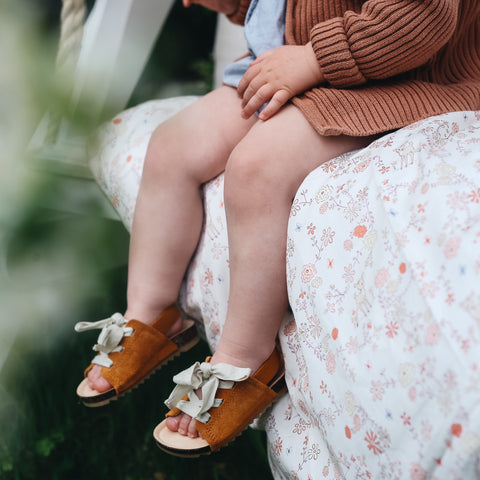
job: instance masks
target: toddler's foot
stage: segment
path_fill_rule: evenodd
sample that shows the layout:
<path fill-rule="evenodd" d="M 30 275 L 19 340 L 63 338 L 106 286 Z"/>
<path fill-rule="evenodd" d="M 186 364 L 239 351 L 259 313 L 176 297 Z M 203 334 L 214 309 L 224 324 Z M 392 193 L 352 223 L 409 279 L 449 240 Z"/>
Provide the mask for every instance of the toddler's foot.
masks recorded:
<path fill-rule="evenodd" d="M 103 393 L 112 389 L 112 385 L 102 376 L 102 366 L 94 364 L 87 375 L 88 384 L 90 388 L 100 393 Z M 177 334 L 182 328 L 182 319 L 179 317 L 178 319 L 166 333 L 167 338 Z M 144 315 L 141 322 L 147 325 L 152 325 L 158 317 L 158 315 Z M 139 317 L 137 317 L 127 311 L 124 317 L 128 320 Z"/>
<path fill-rule="evenodd" d="M 180 413 L 179 415 L 172 417 L 168 417 L 166 420 L 166 424 L 169 430 L 191 438 L 201 437 L 198 432 L 196 426 L 196 420 L 184 413 Z M 213 365 L 220 363 L 224 363 L 242 368 L 250 368 L 252 374 L 256 372 L 260 366 L 268 357 L 258 359 L 252 358 L 242 359 L 231 356 L 218 351 L 212 356 L 210 363 Z M 202 397 L 201 390 L 197 390 L 196 395 L 201 399 Z"/>
<path fill-rule="evenodd" d="M 133 319 L 128 321 L 122 314 L 115 314 L 110 318 L 96 322 L 82 322 L 75 325 L 75 330 L 79 332 L 95 329 L 102 329 L 94 349 L 100 353 L 93 359 L 85 378 L 77 388 L 77 395 L 85 405 L 93 407 L 105 405 L 131 389 L 148 378 L 155 371 L 175 356 L 193 347 L 199 340 L 193 320 L 182 320 L 179 310 L 173 305 L 166 309 L 152 321 L 147 315 L 147 320 L 140 321 Z M 127 311 L 126 317 L 131 317 Z"/>
<path fill-rule="evenodd" d="M 167 414 L 167 418 L 154 429 L 153 435 L 158 446 L 168 453 L 184 457 L 191 457 L 211 453 L 227 444 L 237 436 L 275 400 L 279 394 L 285 391 L 285 380 L 283 363 L 280 353 L 276 350 L 260 365 L 256 360 L 240 361 L 216 353 L 209 363 L 196 364 L 176 376 L 175 381 L 177 385 L 165 404 L 174 409 Z M 192 392 L 200 384 L 205 399 L 195 398 Z M 178 408 L 189 413 L 198 420 L 193 421 L 190 416 L 179 412 Z M 232 364 L 243 365 L 237 368 Z"/>

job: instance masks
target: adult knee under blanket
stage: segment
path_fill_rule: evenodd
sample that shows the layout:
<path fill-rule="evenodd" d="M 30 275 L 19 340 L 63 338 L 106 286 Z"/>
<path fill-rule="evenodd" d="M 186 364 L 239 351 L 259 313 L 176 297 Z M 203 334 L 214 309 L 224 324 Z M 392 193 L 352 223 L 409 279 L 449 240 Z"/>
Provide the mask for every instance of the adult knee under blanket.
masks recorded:
<path fill-rule="evenodd" d="M 286 362 L 288 392 L 258 423 L 266 429 L 271 468 L 275 479 L 426 479 L 479 478 L 480 470 L 480 112 L 457 112 L 425 120 L 379 139 L 367 148 L 335 159 L 314 170 L 303 182 L 292 205 L 287 238 L 287 281 L 292 314 L 287 313 L 278 336 Z M 98 149 L 92 154 L 91 166 L 97 180 L 117 210 L 126 227 L 130 230 L 147 142 L 153 130 L 160 122 L 194 100 L 190 97 L 149 102 L 122 113 L 100 130 Z M 223 202 L 223 179 L 221 175 L 204 186 L 205 220 L 202 235 L 179 296 L 185 313 L 196 318 L 212 350 L 217 345 L 225 317 L 229 287 L 228 250 Z"/>

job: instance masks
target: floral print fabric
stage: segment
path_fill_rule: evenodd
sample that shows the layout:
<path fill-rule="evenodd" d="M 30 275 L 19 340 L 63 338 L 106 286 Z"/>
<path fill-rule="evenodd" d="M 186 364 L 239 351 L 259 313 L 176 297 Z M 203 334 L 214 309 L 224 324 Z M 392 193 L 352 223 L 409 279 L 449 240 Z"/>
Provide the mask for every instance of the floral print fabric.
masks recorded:
<path fill-rule="evenodd" d="M 428 119 L 381 138 L 367 148 L 336 159 L 321 166 L 305 179 L 292 205 L 287 242 L 287 280 L 292 314 L 286 314 L 279 337 L 285 359 L 288 391 L 258 423 L 266 429 L 271 470 L 276 479 L 467 479 L 480 477 L 480 201 L 480 112 L 457 112 Z M 158 122 L 186 104 L 184 99 L 152 102 L 121 114 L 101 132 L 100 147 L 92 162 L 92 169 L 128 228 L 130 224 L 143 160 L 150 133 Z M 228 249 L 223 202 L 223 176 L 204 186 L 206 216 L 203 233 L 180 295 L 184 311 L 200 320 L 207 341 L 214 351 L 224 323 L 228 293 Z"/>

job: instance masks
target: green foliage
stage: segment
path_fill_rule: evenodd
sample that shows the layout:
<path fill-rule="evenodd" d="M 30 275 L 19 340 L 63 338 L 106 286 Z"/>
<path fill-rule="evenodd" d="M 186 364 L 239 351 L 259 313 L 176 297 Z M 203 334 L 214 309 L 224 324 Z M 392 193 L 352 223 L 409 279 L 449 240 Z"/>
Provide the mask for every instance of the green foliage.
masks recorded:
<path fill-rule="evenodd" d="M 202 343 L 164 368 L 140 388 L 105 407 L 90 410 L 79 403 L 75 391 L 92 356 L 91 347 L 97 334 L 76 335 L 72 329 L 77 321 L 94 321 L 124 309 L 129 237 L 124 227 L 117 221 L 102 217 L 103 208 L 98 196 L 82 195 L 92 182 L 36 171 L 25 167 L 24 147 L 32 128 L 44 110 L 68 113 L 68 87 L 56 82 L 52 75 L 54 36 L 50 35 L 61 4 L 54 1 L 6 0 L 0 7 L 0 37 L 10 42 L 2 54 L 11 50 L 10 68 L 0 71 L 0 100 L 4 114 L 0 122 L 0 161 L 3 171 L 0 188 L 0 359 L 0 480 L 66 479 L 179 480 L 191 477 L 206 480 L 218 479 L 271 478 L 266 456 L 264 434 L 249 429 L 231 445 L 210 456 L 186 461 L 164 454 L 156 446 L 151 433 L 166 411 L 163 402 L 172 388 L 171 379 L 174 374 L 208 353 L 206 344 Z M 153 54 L 152 59 L 132 102 L 146 100 L 161 83 L 194 78 L 209 88 L 213 67 L 210 56 L 216 17 L 197 6 L 184 11 L 178 2 Z M 82 135 L 90 128 L 87 105 L 70 120 Z M 11 22 L 12 18 L 19 21 L 18 27 Z"/>

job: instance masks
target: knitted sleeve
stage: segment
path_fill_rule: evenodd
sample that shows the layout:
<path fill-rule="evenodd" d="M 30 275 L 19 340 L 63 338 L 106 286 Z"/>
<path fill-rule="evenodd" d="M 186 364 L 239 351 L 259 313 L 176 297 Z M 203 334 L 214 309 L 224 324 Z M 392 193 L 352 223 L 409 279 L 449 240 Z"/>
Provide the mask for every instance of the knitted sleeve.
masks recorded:
<path fill-rule="evenodd" d="M 337 17 L 314 26 L 310 33 L 312 45 L 327 82 L 336 87 L 341 88 L 360 85 L 371 79 L 385 79 L 423 65 L 446 43 L 455 30 L 460 0 L 366 0 L 359 13 L 348 11 L 341 17 Z"/>
<path fill-rule="evenodd" d="M 245 21 L 246 15 L 250 5 L 251 1 L 252 0 L 239 0 L 239 2 L 236 11 L 231 14 L 227 16 L 229 20 L 236 24 L 243 25 Z"/>

